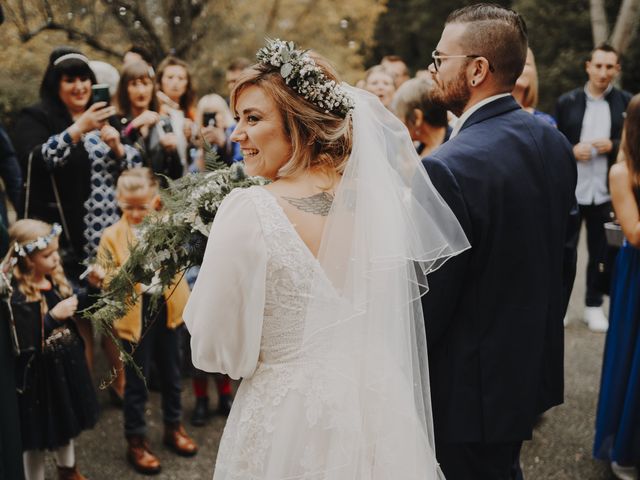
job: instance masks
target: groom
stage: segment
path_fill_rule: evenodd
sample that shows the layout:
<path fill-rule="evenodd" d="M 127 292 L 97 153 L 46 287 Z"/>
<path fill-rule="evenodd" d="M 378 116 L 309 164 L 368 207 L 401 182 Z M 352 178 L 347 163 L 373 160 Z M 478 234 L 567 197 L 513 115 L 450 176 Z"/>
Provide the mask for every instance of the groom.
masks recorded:
<path fill-rule="evenodd" d="M 423 299 L 428 344 L 437 457 L 448 480 L 491 480 L 520 478 L 519 453 L 523 440 L 531 438 L 533 424 L 541 413 L 563 401 L 563 319 L 575 275 L 575 252 L 568 241 L 576 233 L 577 215 L 575 200 L 576 170 L 570 145 L 560 132 L 521 109 L 510 93 L 524 66 L 527 50 L 526 26 L 519 14 L 495 5 L 479 4 L 454 11 L 448 19 L 429 68 L 435 83 L 434 99 L 460 117 L 450 140 L 423 161 L 433 183 L 458 218 L 473 248 L 449 261 L 429 278 L 430 291 Z"/>

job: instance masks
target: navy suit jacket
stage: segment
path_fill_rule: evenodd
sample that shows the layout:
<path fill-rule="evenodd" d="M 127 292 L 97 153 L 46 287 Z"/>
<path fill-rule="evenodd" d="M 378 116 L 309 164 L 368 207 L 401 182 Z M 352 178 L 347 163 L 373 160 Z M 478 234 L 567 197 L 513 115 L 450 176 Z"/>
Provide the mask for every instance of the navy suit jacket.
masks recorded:
<path fill-rule="evenodd" d="M 474 112 L 465 123 L 459 134 L 422 161 L 432 181 L 459 220 L 472 246 L 470 250 L 450 260 L 429 277 L 430 290 L 423 300 L 429 355 L 432 399 L 436 442 L 511 442 L 530 438 L 533 424 L 538 414 L 563 401 L 563 321 L 575 273 L 575 250 L 572 243 L 578 224 L 575 198 L 576 168 L 570 144 L 558 130 L 521 109 L 510 95 L 494 101 Z"/>

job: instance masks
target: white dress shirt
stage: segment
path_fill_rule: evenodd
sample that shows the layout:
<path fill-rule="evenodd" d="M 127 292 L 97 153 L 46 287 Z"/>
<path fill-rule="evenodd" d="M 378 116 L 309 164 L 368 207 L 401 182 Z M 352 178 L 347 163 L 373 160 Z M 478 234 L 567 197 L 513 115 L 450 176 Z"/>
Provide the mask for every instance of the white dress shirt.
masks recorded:
<path fill-rule="evenodd" d="M 607 187 L 608 165 L 608 159 L 606 154 L 599 154 L 594 146 L 590 159 L 586 161 L 577 161 L 577 174 L 576 197 L 579 205 L 599 205 L 611 200 Z M 610 138 L 611 132 L 611 116 L 609 104 L 604 98 L 613 86 L 609 85 L 606 91 L 599 97 L 593 97 L 585 85 L 584 89 L 586 96 L 586 107 L 581 130 L 580 142 L 590 142 L 597 139 Z"/>

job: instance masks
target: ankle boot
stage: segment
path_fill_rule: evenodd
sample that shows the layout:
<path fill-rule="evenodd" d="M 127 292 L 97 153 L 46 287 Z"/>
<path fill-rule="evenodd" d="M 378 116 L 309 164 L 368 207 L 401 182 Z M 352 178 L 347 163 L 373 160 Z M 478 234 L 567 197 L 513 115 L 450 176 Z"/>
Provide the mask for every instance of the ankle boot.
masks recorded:
<path fill-rule="evenodd" d="M 196 403 L 190 420 L 192 425 L 197 426 L 204 426 L 207 418 L 209 417 L 209 397 L 200 397 L 196 399 Z"/>
<path fill-rule="evenodd" d="M 230 412 L 232 406 L 233 400 L 231 394 L 222 394 L 219 396 L 219 400 L 217 412 L 219 415 L 228 416 Z"/>
<path fill-rule="evenodd" d="M 158 459 L 151 451 L 145 437 L 138 435 L 134 435 L 127 438 L 128 445 L 127 452 L 127 459 L 137 472 L 148 475 L 153 475 L 159 473 L 161 469 L 160 463 Z"/>
<path fill-rule="evenodd" d="M 175 425 L 165 425 L 164 444 L 180 456 L 188 457 L 196 455 L 198 449 L 197 445 L 193 439 L 191 439 L 181 424 Z"/>
<path fill-rule="evenodd" d="M 58 480 L 86 480 L 88 479 L 78 472 L 77 465 L 72 466 L 74 467 L 69 467 L 57 466 L 58 476 Z"/>

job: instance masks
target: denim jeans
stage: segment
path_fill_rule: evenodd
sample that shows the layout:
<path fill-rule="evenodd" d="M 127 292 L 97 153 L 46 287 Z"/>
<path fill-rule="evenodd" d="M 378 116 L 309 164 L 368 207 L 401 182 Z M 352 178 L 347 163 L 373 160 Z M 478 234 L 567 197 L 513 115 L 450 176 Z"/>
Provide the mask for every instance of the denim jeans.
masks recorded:
<path fill-rule="evenodd" d="M 174 426 L 180 423 L 181 417 L 181 391 L 179 330 L 167 328 L 167 314 L 166 305 L 162 302 L 157 311 L 152 312 L 149 306 L 149 296 L 143 295 L 143 323 L 142 334 L 139 344 L 123 340 L 123 346 L 126 351 L 132 354 L 135 364 L 141 369 L 144 379 L 140 378 L 131 365 L 125 365 L 125 375 L 126 381 L 124 397 L 124 410 L 125 436 L 146 435 L 145 408 L 148 397 L 148 392 L 145 382 L 149 375 L 150 365 L 153 358 L 157 363 L 161 386 L 163 418 L 165 425 Z"/>
<path fill-rule="evenodd" d="M 602 305 L 603 301 L 603 295 L 598 290 L 596 286 L 598 271 L 598 264 L 602 262 L 607 243 L 604 228 L 604 223 L 610 221 L 611 203 L 607 202 L 600 205 L 579 205 L 580 218 L 580 222 L 584 221 L 586 225 L 588 260 L 586 276 L 586 288 L 585 303 L 587 307 L 598 307 Z"/>

